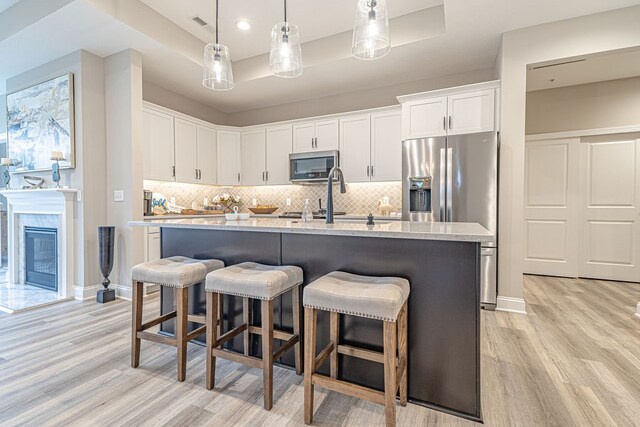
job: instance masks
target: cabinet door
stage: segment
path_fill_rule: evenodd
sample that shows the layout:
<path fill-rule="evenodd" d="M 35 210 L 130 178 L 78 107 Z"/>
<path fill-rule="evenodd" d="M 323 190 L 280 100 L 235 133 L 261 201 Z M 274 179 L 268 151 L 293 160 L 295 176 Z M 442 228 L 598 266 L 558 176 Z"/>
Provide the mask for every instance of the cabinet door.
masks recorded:
<path fill-rule="evenodd" d="M 147 236 L 147 262 L 152 261 L 156 261 L 161 259 L 161 235 L 158 231 L 157 233 L 148 233 Z"/>
<path fill-rule="evenodd" d="M 370 181 L 370 171 L 371 167 L 370 158 L 371 126 L 370 115 L 363 115 L 340 119 L 340 163 L 346 182 L 363 182 Z"/>
<path fill-rule="evenodd" d="M 218 130 L 217 135 L 217 185 L 240 185 L 241 180 L 240 171 L 240 158 L 241 148 L 239 131 L 225 130 Z"/>
<path fill-rule="evenodd" d="M 447 97 L 438 97 L 428 99 L 404 103 L 402 107 L 402 140 L 428 137 L 446 136 L 447 129 L 446 125 L 447 111 Z"/>
<path fill-rule="evenodd" d="M 316 145 L 315 149 L 320 151 L 329 150 L 337 150 L 339 147 L 339 123 L 337 119 L 316 122 L 315 127 Z"/>
<path fill-rule="evenodd" d="M 174 119 L 175 127 L 175 167 L 176 181 L 184 183 L 198 183 L 197 165 L 196 161 L 197 143 L 197 125 L 191 122 L 176 118 Z"/>
<path fill-rule="evenodd" d="M 371 114 L 371 165 L 372 163 L 371 178 L 372 181 L 394 181 L 401 180 L 401 155 L 402 149 L 401 126 L 401 112 L 399 111 Z"/>
<path fill-rule="evenodd" d="M 197 128 L 197 167 L 200 172 L 200 176 L 198 182 L 202 184 L 206 184 L 215 185 L 217 176 L 216 145 L 216 133 L 215 129 L 198 125 Z"/>
<path fill-rule="evenodd" d="M 267 129 L 266 161 L 267 169 L 267 184 L 275 185 L 289 184 L 289 155 L 292 149 L 292 126 L 289 125 L 271 127 Z"/>
<path fill-rule="evenodd" d="M 314 149 L 315 127 L 315 123 L 309 122 L 310 123 L 293 124 L 293 148 L 296 153 L 313 151 Z"/>
<path fill-rule="evenodd" d="M 241 165 L 242 177 L 241 181 L 243 185 L 263 185 L 265 182 L 264 178 L 266 171 L 266 154 L 265 131 L 264 129 L 242 132 L 242 141 L 241 156 L 242 160 Z"/>
<path fill-rule="evenodd" d="M 453 135 L 486 132 L 495 130 L 495 122 L 494 118 L 495 114 L 494 106 L 495 100 L 495 93 L 494 89 L 485 90 L 448 96 L 448 111 L 450 116 L 448 126 L 448 134 Z"/>
<path fill-rule="evenodd" d="M 173 169 L 174 167 L 174 124 L 173 117 L 169 115 L 151 110 L 145 109 L 143 113 L 143 126 L 144 130 L 143 139 L 143 179 L 165 181 L 174 181 Z"/>

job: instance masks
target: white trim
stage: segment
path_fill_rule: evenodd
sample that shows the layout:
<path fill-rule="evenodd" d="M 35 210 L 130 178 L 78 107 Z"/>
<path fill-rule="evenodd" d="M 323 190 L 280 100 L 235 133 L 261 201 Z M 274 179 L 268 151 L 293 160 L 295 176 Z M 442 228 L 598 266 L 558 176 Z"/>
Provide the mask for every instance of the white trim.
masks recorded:
<path fill-rule="evenodd" d="M 78 286 L 74 286 L 74 295 L 76 300 L 86 300 L 95 299 L 97 294 L 98 289 L 102 287 L 100 283 L 99 284 L 86 287 Z"/>
<path fill-rule="evenodd" d="M 464 93 L 469 92 L 490 89 L 499 89 L 501 85 L 501 80 L 493 80 L 490 81 L 466 85 L 440 89 L 417 93 L 404 95 L 396 97 L 399 103 L 403 103 L 418 100 L 435 97 Z"/>
<path fill-rule="evenodd" d="M 116 292 L 116 297 L 122 299 L 127 300 L 131 300 L 132 298 L 132 290 L 130 286 L 127 286 L 115 284 L 111 283 L 110 288 L 115 290 Z"/>
<path fill-rule="evenodd" d="M 525 135 L 525 141 L 535 141 L 551 139 L 556 139 L 571 138 L 604 135 L 626 133 L 640 132 L 640 125 L 629 125 L 631 126 L 626 126 L 602 128 L 579 130 L 565 131 L 546 133 L 533 134 Z"/>
<path fill-rule="evenodd" d="M 640 302 L 637 304 L 635 316 L 639 317 L 640 319 Z"/>
<path fill-rule="evenodd" d="M 508 312 L 522 314 L 527 314 L 526 307 L 524 299 L 520 298 L 507 297 L 497 296 L 497 302 L 496 311 Z"/>

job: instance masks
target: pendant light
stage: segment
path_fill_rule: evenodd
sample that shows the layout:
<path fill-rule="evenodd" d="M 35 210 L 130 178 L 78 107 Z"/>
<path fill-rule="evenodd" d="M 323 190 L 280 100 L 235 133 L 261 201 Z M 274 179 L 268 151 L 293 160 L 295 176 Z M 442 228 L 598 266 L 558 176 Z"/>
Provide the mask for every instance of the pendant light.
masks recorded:
<path fill-rule="evenodd" d="M 206 44 L 204 51 L 203 77 L 202 84 L 208 89 L 223 91 L 233 89 L 234 83 L 230 53 L 228 47 L 218 43 L 218 34 L 219 26 L 218 0 L 216 0 L 216 26 L 215 43 Z"/>
<path fill-rule="evenodd" d="M 371 60 L 381 58 L 390 52 L 391 48 L 389 34 L 389 25 L 386 0 L 358 0 L 353 33 L 352 54 L 357 58 L 367 60 Z"/>
<path fill-rule="evenodd" d="M 292 78 L 300 76 L 303 72 L 303 67 L 301 49 L 298 27 L 294 24 L 290 24 L 287 20 L 287 2 L 284 0 L 284 21 L 275 25 L 272 30 L 269 66 L 271 73 L 279 77 Z"/>

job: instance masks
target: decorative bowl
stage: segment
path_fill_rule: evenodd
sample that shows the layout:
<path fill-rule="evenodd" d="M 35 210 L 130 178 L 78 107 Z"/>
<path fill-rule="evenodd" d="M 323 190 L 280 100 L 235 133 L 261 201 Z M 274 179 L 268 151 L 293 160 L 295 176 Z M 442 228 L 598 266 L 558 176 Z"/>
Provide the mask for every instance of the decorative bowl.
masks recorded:
<path fill-rule="evenodd" d="M 226 221 L 233 221 L 238 220 L 239 214 L 233 213 L 229 213 L 225 214 Z"/>
<path fill-rule="evenodd" d="M 278 207 L 250 207 L 249 209 L 252 213 L 257 214 L 271 214 L 277 210 L 278 210 Z"/>
<path fill-rule="evenodd" d="M 250 214 L 248 213 L 240 213 L 239 215 L 238 213 L 239 219 L 240 220 L 246 220 L 250 219 Z"/>

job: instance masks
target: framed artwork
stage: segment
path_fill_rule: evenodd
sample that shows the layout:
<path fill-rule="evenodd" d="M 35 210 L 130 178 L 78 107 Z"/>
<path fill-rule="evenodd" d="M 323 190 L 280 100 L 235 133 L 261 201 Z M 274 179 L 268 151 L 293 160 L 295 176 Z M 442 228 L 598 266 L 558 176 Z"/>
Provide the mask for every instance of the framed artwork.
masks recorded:
<path fill-rule="evenodd" d="M 73 74 L 69 73 L 7 95 L 7 156 L 16 162 L 15 172 L 26 172 L 52 169 L 51 153 L 55 151 L 62 152 L 65 160 L 60 162 L 60 168 L 75 168 Z"/>

